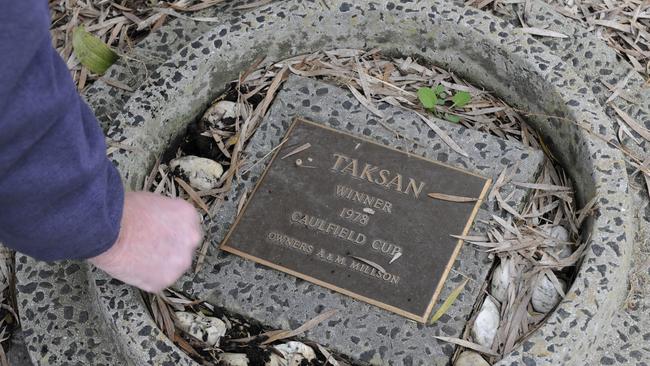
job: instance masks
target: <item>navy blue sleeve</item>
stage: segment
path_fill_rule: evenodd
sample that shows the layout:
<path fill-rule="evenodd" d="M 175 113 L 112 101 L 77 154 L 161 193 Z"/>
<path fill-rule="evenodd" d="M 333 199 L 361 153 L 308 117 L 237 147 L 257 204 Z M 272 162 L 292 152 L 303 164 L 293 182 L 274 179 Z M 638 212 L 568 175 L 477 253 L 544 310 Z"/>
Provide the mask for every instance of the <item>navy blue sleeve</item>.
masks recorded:
<path fill-rule="evenodd" d="M 118 237 L 124 197 L 123 187 L 118 172 L 107 158 L 104 136 L 94 115 L 78 94 L 65 63 L 54 50 L 49 32 L 50 18 L 47 0 L 0 0 L 0 242 L 16 250 L 41 260 L 80 259 L 98 255 L 110 248 Z"/>

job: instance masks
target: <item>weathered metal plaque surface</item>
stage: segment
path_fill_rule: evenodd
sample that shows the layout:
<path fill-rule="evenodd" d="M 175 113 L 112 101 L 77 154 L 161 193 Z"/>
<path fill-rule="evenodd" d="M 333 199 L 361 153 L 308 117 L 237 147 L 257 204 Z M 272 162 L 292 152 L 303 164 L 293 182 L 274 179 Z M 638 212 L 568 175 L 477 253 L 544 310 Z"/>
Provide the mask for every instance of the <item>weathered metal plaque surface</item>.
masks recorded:
<path fill-rule="evenodd" d="M 399 151 L 352 135 L 297 118 L 288 132 L 284 143 L 275 154 L 272 161 L 222 244 L 222 249 L 418 321 L 425 322 L 429 315 L 462 243 L 450 235 L 466 235 L 490 183 L 490 179 Z M 429 197 L 430 192 L 477 199 L 471 202 L 453 202 Z"/>

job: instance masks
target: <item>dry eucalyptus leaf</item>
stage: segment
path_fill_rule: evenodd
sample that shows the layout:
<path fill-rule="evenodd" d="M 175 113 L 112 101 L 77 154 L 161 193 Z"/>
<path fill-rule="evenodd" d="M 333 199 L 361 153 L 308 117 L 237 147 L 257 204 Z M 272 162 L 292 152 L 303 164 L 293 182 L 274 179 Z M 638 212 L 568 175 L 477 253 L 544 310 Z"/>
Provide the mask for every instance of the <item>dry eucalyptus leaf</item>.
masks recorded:
<path fill-rule="evenodd" d="M 84 27 L 77 27 L 73 33 L 73 49 L 75 55 L 81 63 L 84 66 L 94 73 L 102 74 L 114 63 L 119 59 L 118 55 L 101 40 L 85 30 Z"/>
<path fill-rule="evenodd" d="M 428 193 L 429 197 L 434 199 L 446 201 L 450 202 L 463 203 L 474 202 L 478 201 L 478 198 L 461 196 L 451 195 L 440 193 Z"/>
<path fill-rule="evenodd" d="M 443 316 L 447 311 L 460 294 L 470 279 L 465 279 L 458 287 L 453 290 L 443 303 L 438 309 L 431 319 L 431 323 L 435 322 Z"/>

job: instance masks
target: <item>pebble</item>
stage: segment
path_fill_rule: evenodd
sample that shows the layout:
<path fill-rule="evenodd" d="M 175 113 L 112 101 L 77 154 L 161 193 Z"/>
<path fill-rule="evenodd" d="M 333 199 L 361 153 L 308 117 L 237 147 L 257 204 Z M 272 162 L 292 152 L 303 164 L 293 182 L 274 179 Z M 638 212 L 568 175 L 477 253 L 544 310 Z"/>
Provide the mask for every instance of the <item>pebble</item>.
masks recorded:
<path fill-rule="evenodd" d="M 538 281 L 533 289 L 531 302 L 535 311 L 545 314 L 552 310 L 561 300 L 562 298 L 547 275 L 543 275 L 539 277 Z M 563 279 L 558 279 L 563 291 L 566 292 L 566 283 Z"/>
<path fill-rule="evenodd" d="M 211 106 L 203 115 L 203 119 L 206 123 L 208 128 L 211 127 L 219 129 L 224 129 L 224 126 L 234 124 L 239 114 L 240 120 L 247 119 L 247 113 L 244 107 L 238 107 L 236 102 L 222 100 Z"/>
<path fill-rule="evenodd" d="M 560 259 L 568 258 L 573 252 L 573 248 L 570 243 L 570 235 L 567 229 L 559 225 L 553 226 L 547 226 L 542 229 L 545 234 L 552 238 L 557 240 L 557 243 L 552 243 L 556 245 L 552 250 L 555 255 Z"/>
<path fill-rule="evenodd" d="M 312 348 L 300 342 L 294 341 L 289 341 L 289 342 L 282 344 L 274 346 L 274 348 L 282 354 L 287 362 L 287 366 L 297 366 L 302 364 L 303 360 L 310 361 L 316 359 L 316 355 Z"/>
<path fill-rule="evenodd" d="M 269 359 L 265 362 L 264 366 L 300 366 L 316 359 L 316 355 L 312 348 L 300 342 L 292 341 L 283 344 L 277 345 L 273 347 L 282 355 L 271 353 L 269 355 Z M 236 353 L 224 353 L 219 356 L 219 365 L 228 366 L 249 366 L 249 360 L 246 354 Z"/>
<path fill-rule="evenodd" d="M 487 296 L 475 320 L 471 330 L 471 335 L 475 342 L 487 348 L 491 348 L 500 322 L 500 316 L 498 307 L 489 296 Z"/>
<path fill-rule="evenodd" d="M 212 160 L 195 156 L 188 155 L 170 161 L 170 170 L 176 174 L 187 180 L 192 187 L 200 191 L 213 189 L 217 187 L 219 180 L 223 173 L 223 167 L 218 163 Z"/>
<path fill-rule="evenodd" d="M 512 281 L 512 276 L 511 272 L 512 268 L 512 261 L 508 258 L 503 258 L 493 272 L 490 289 L 490 294 L 495 298 L 501 303 L 503 304 L 507 298 L 507 289 L 509 285 Z"/>
<path fill-rule="evenodd" d="M 225 323 L 221 320 L 217 318 L 204 316 L 187 312 L 175 312 L 176 318 L 175 323 L 178 328 L 195 338 L 200 340 L 210 346 L 217 346 L 221 337 L 225 335 L 227 328 Z"/>
<path fill-rule="evenodd" d="M 454 366 L 490 366 L 488 362 L 478 353 L 473 351 L 463 351 L 458 357 L 454 363 Z"/>
<path fill-rule="evenodd" d="M 222 353 L 219 357 L 219 365 L 226 366 L 248 366 L 249 362 L 248 358 L 247 358 L 246 354 L 232 353 Z"/>
<path fill-rule="evenodd" d="M 269 360 L 265 362 L 265 366 L 287 366 L 291 365 L 287 362 L 287 360 L 276 354 L 272 353 L 269 356 Z"/>

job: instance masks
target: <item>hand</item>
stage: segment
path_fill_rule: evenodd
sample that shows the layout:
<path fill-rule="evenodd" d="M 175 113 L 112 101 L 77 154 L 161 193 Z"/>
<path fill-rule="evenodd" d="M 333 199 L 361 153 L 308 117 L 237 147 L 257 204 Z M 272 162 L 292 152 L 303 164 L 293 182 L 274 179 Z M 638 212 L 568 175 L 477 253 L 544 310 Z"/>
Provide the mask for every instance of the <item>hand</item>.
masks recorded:
<path fill-rule="evenodd" d="M 192 205 L 180 199 L 173 199 L 146 192 L 126 192 L 119 236 L 114 246 L 100 255 L 89 259 L 88 261 L 115 278 L 149 292 L 158 292 L 174 283 L 191 265 L 194 251 L 202 239 L 202 232 L 199 215 Z"/>

